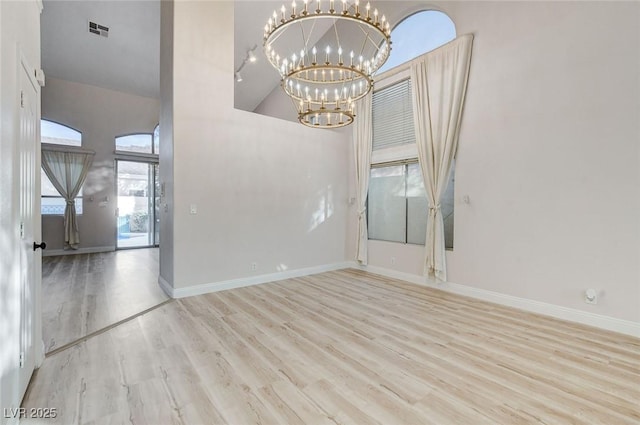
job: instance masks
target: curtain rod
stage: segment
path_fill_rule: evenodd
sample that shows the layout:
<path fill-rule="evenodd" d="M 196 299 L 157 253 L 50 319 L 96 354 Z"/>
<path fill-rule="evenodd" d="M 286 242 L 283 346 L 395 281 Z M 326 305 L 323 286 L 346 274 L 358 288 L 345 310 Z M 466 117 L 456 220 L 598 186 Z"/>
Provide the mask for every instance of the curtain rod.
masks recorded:
<path fill-rule="evenodd" d="M 71 153 L 81 153 L 95 155 L 95 151 L 82 148 L 81 147 L 65 145 L 60 145 L 45 143 L 41 143 L 41 150 L 44 151 L 68 152 Z"/>

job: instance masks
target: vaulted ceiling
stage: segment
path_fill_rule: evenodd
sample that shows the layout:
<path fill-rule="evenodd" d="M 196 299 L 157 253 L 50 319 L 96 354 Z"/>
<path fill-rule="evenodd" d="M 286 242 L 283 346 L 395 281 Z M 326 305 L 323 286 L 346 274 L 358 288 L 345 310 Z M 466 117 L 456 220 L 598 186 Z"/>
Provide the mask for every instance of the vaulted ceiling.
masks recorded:
<path fill-rule="evenodd" d="M 78 82 L 149 97 L 159 98 L 160 8 L 160 0 L 67 1 L 63 0 L 44 0 L 41 34 L 42 42 L 42 66 L 47 76 Z M 246 1 L 234 1 L 234 70 L 238 69 L 246 58 L 247 52 L 255 46 L 257 62 L 246 64 L 242 69 L 243 82 L 235 85 L 235 108 L 253 111 L 279 84 L 279 75 L 267 61 L 263 53 L 262 38 L 264 25 L 269 16 L 282 5 L 282 0 Z M 410 10 L 424 7 L 424 1 L 374 1 L 375 5 L 385 11 L 391 23 L 395 23 Z M 110 28 L 108 38 L 88 32 L 89 20 Z M 329 26 L 316 30 L 315 38 L 320 39 Z"/>

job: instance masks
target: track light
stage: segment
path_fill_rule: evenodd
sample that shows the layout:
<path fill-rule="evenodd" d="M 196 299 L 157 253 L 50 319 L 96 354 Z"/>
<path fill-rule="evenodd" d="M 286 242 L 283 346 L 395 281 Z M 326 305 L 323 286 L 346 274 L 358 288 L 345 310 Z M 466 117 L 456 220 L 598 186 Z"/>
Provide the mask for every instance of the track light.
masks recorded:
<path fill-rule="evenodd" d="M 240 72 L 248 62 L 250 63 L 254 63 L 257 61 L 257 57 L 254 52 L 258 45 L 254 45 L 253 48 L 249 49 L 247 52 L 246 56 L 240 65 L 235 71 L 235 81 L 240 83 L 243 79 L 240 73 Z"/>

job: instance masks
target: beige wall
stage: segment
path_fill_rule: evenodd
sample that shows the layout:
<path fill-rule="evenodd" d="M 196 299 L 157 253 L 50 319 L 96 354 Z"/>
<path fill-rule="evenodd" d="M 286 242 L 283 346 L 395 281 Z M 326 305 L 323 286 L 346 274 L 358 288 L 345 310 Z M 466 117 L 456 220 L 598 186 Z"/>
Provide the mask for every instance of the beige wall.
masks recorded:
<path fill-rule="evenodd" d="M 475 40 L 456 168 L 455 250 L 447 253 L 449 281 L 470 287 L 636 322 L 640 321 L 640 196 L 639 176 L 640 20 L 640 3 L 613 2 L 442 2 L 434 4 L 453 18 L 459 34 L 474 33 Z M 370 265 L 421 275 L 424 247 L 370 241 Z M 583 303 L 583 290 L 594 287 L 601 295 L 597 306 Z M 351 211 L 348 245 L 348 258 L 353 258 L 355 212 Z M 461 202 L 464 195 L 471 197 L 469 206 Z M 418 6 L 409 4 L 406 10 L 416 10 Z M 397 265 L 391 265 L 391 257 L 396 257 Z"/>
<path fill-rule="evenodd" d="M 233 4 L 229 2 L 175 2 L 174 7 L 173 75 L 173 132 L 174 174 L 173 207 L 167 215 L 171 216 L 174 228 L 173 263 L 173 287 L 178 288 L 345 261 L 344 236 L 346 231 L 348 139 L 339 133 L 306 128 L 298 124 L 233 109 Z M 194 216 L 189 213 L 191 203 L 197 205 L 198 213 Z M 252 261 L 259 265 L 254 272 L 250 267 Z M 161 240 L 161 251 L 166 248 Z"/>
<path fill-rule="evenodd" d="M 114 249 L 116 244 L 116 224 L 115 211 L 117 204 L 115 184 L 115 137 L 135 133 L 152 133 L 159 120 L 160 100 L 143 97 L 64 80 L 49 78 L 43 90 L 42 99 L 42 117 L 71 127 L 81 132 L 83 147 L 96 152 L 91 170 L 83 187 L 83 214 L 77 217 L 80 236 L 80 249 Z M 43 238 L 47 243 L 49 254 L 64 247 L 63 216 L 42 216 Z"/>

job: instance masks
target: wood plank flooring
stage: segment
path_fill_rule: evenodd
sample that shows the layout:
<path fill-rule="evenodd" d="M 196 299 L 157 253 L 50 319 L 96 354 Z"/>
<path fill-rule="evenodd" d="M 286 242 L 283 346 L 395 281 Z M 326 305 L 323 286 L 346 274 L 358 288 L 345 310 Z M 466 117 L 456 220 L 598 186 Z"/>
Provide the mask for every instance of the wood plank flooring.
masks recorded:
<path fill-rule="evenodd" d="M 35 377 L 23 406 L 57 408 L 58 417 L 47 424 L 370 424 L 640 424 L 640 340 L 491 304 L 354 270 L 345 270 L 177 300 L 46 359 Z"/>
<path fill-rule="evenodd" d="M 43 296 L 43 338 L 45 342 L 45 351 L 49 352 L 144 310 L 159 304 L 168 299 L 157 283 L 159 271 L 158 260 L 158 248 L 146 249 L 124 250 L 114 252 L 44 257 L 42 286 Z"/>

